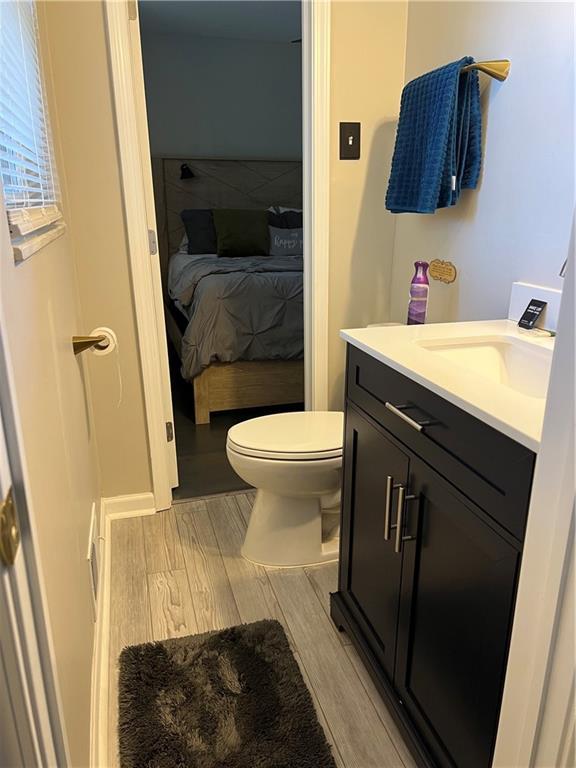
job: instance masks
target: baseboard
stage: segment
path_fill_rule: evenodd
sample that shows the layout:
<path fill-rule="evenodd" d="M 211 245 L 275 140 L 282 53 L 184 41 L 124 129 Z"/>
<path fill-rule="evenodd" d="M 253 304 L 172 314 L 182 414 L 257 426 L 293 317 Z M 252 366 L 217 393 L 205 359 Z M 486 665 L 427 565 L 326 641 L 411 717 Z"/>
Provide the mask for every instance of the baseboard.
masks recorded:
<path fill-rule="evenodd" d="M 156 514 L 153 493 L 145 493 L 110 497 L 104 497 L 100 500 L 99 519 L 99 577 L 97 610 L 93 653 L 90 746 L 90 768 L 102 768 L 108 765 L 109 731 L 108 726 L 108 709 L 110 634 L 110 593 L 111 573 L 110 550 L 111 526 L 112 520 Z"/>
<path fill-rule="evenodd" d="M 104 518 L 116 519 L 149 515 L 157 513 L 153 494 L 149 492 L 147 493 L 122 495 L 102 498 L 102 514 Z"/>

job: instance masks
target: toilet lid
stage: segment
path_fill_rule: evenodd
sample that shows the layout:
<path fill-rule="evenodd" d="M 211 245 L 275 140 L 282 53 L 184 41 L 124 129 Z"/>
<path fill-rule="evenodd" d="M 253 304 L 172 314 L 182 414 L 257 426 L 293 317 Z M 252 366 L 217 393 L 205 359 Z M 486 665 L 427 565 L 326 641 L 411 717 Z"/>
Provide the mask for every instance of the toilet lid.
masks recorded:
<path fill-rule="evenodd" d="M 245 455 L 289 460 L 316 459 L 338 457 L 342 455 L 343 432 L 343 412 L 306 411 L 276 414 L 255 418 L 235 425 L 228 431 L 228 444 L 231 449 Z"/>

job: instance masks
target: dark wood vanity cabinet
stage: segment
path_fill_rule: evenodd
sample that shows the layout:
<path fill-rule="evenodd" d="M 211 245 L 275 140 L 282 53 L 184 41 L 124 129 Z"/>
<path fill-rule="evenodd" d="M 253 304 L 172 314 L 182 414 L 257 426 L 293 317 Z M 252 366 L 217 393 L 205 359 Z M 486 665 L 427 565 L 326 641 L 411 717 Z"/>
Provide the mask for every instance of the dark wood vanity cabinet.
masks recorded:
<path fill-rule="evenodd" d="M 358 621 L 366 625 L 364 629 L 373 631 L 373 650 L 388 675 L 393 677 L 396 652 L 397 623 L 400 599 L 402 559 L 395 554 L 393 543 L 385 535 L 382 503 L 386 496 L 387 477 L 391 475 L 404 484 L 408 482 L 409 459 L 376 427 L 351 409 L 347 415 L 346 454 L 350 459 L 345 466 L 347 477 L 346 486 L 350 494 L 348 533 L 350 544 L 348 551 L 349 564 L 346 570 L 348 578 L 346 588 L 358 610 L 356 614 Z M 374 504 L 376 498 L 381 504 Z"/>
<path fill-rule="evenodd" d="M 446 450 L 445 444 L 466 443 L 465 429 L 472 417 L 355 348 L 349 348 L 339 588 L 331 598 L 332 620 L 350 635 L 378 687 L 388 702 L 420 766 L 455 768 L 490 768 L 495 742 L 534 459 L 534 453 L 476 420 L 471 435 L 492 451 L 479 470 L 464 460 L 476 452 L 478 445 L 458 456 Z M 385 403 L 403 406 L 399 413 L 426 427 L 420 431 Z M 500 472 L 508 466 L 510 475 Z"/>

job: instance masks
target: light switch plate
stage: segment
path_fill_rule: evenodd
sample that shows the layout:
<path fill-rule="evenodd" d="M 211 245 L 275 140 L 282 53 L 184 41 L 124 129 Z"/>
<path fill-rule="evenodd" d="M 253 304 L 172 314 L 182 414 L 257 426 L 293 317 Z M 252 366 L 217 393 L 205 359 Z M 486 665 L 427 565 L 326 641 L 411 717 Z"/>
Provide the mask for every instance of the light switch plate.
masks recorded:
<path fill-rule="evenodd" d="M 360 150 L 361 124 L 358 122 L 340 122 L 340 159 L 347 160 L 355 160 L 360 159 Z"/>

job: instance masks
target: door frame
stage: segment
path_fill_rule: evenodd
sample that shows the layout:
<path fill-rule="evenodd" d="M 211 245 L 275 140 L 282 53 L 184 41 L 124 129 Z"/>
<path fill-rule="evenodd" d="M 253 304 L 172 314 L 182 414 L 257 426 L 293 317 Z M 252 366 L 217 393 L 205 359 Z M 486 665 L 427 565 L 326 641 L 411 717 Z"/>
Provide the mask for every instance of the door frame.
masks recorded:
<path fill-rule="evenodd" d="M 104 7 L 118 146 L 119 163 L 132 283 L 132 297 L 135 313 L 142 380 L 154 503 L 157 511 L 170 508 L 172 501 L 172 487 L 178 484 L 174 440 L 168 440 L 168 423 L 173 424 L 172 406 L 159 260 L 150 238 L 150 231 L 156 237 L 155 211 L 150 209 L 151 169 L 149 151 L 146 155 L 143 137 L 147 138 L 146 111 L 137 96 L 143 89 L 142 67 L 134 62 L 131 24 L 137 24 L 137 1 L 123 2 L 105 0 Z"/>
<path fill-rule="evenodd" d="M 326 410 L 328 406 L 328 348 L 329 284 L 330 142 L 331 0 L 302 0 L 302 108 L 304 259 L 304 339 L 305 405 L 307 410 Z"/>
<path fill-rule="evenodd" d="M 169 507 L 172 500 L 171 488 L 177 485 L 173 444 L 166 444 L 166 421 L 172 421 L 172 410 L 163 302 L 159 262 L 156 253 L 150 254 L 148 230 L 156 232 L 149 146 L 137 5 L 136 0 L 125 2 L 105 0 L 105 15 L 125 214 L 143 384 L 154 498 L 157 511 Z M 304 223 L 304 294 L 305 402 L 307 410 L 326 410 L 328 401 L 328 316 L 330 112 L 330 0 L 302 0 L 303 209 Z"/>
<path fill-rule="evenodd" d="M 508 768 L 512 766 L 534 766 L 538 751 L 545 704 L 550 694 L 557 695 L 558 691 L 552 687 L 551 671 L 556 652 L 556 641 L 564 595 L 567 588 L 566 576 L 574 535 L 575 471 L 574 419 L 575 291 L 575 227 L 574 222 L 551 371 L 540 447 L 536 462 L 522 558 L 505 683 L 493 764 L 493 768 Z M 574 724 L 572 694 L 563 700 L 566 728 L 551 736 L 557 754 L 561 755 Z"/>

